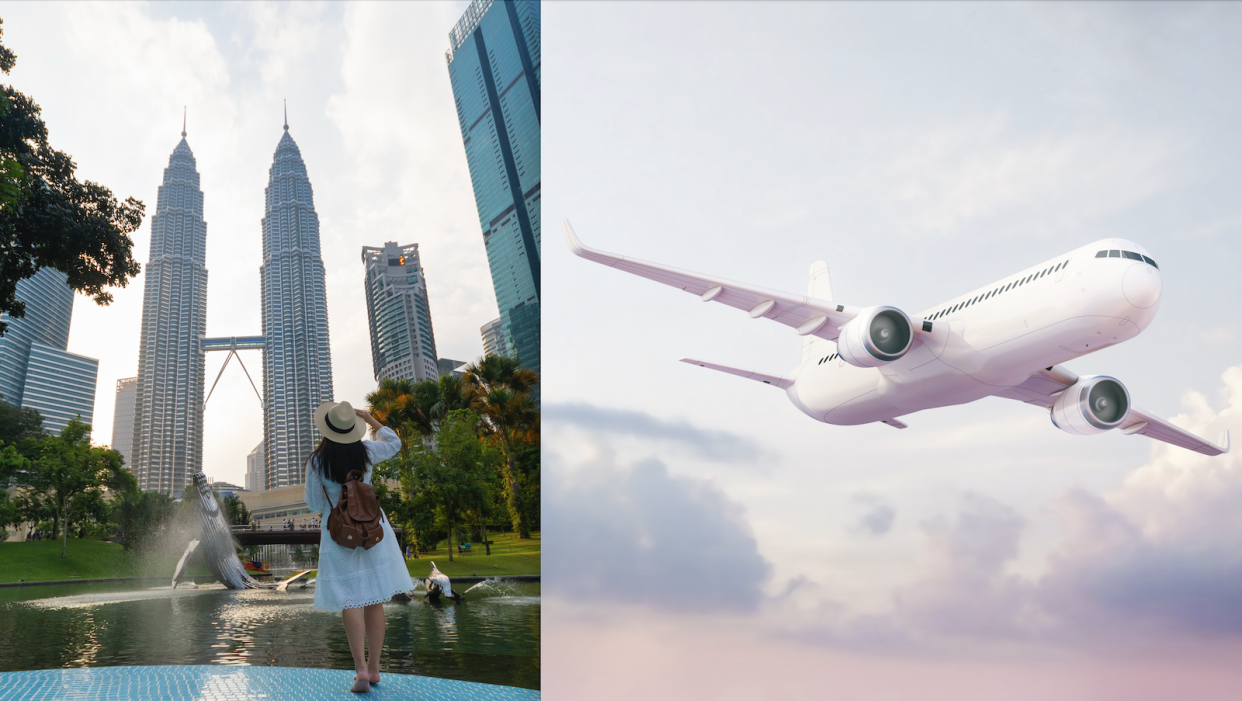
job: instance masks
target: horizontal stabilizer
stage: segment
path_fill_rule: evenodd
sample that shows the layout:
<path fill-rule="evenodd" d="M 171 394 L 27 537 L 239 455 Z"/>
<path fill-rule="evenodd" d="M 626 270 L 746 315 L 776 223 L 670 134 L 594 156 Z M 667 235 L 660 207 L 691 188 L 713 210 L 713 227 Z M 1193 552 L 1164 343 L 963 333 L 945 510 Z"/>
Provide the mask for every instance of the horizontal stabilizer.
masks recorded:
<path fill-rule="evenodd" d="M 691 364 L 740 377 L 757 381 L 784 389 L 793 385 L 794 380 L 779 376 L 766 374 L 690 358 L 682 357 L 679 362 Z"/>

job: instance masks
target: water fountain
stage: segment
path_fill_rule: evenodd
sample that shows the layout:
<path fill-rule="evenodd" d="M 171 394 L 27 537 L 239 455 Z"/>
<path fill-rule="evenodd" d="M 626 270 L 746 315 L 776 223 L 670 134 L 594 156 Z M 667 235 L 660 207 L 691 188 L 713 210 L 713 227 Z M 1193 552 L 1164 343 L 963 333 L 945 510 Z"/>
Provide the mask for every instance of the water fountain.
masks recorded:
<path fill-rule="evenodd" d="M 177 565 L 173 574 L 170 588 L 176 589 L 179 577 L 190 554 L 195 551 L 200 542 L 199 540 L 191 540 L 187 548 L 184 552 Z"/>
<path fill-rule="evenodd" d="M 208 567 L 217 580 L 230 589 L 255 589 L 265 587 L 247 573 L 236 553 L 236 545 L 228 524 L 204 473 L 198 472 L 192 477 L 199 498 L 201 525 L 201 539 L 204 559 Z M 187 492 L 185 496 L 189 498 L 191 493 Z"/>
<path fill-rule="evenodd" d="M 434 562 L 431 562 L 431 574 L 423 581 L 427 590 L 427 598 L 434 603 L 438 603 L 440 595 L 444 595 L 456 603 L 462 603 L 462 595 L 458 592 L 453 591 L 448 576 L 439 571 Z"/>

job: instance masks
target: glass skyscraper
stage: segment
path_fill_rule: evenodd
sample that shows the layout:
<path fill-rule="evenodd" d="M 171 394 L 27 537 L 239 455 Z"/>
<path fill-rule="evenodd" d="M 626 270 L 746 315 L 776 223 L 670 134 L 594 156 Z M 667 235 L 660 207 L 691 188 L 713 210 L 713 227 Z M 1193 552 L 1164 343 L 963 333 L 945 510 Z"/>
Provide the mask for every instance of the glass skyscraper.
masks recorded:
<path fill-rule="evenodd" d="M 138 377 L 118 379 L 116 390 L 111 447 L 123 456 L 126 467 L 132 471 L 132 441 L 134 418 L 135 399 Z"/>
<path fill-rule="evenodd" d="M 510 354 L 518 356 L 525 367 L 538 371 L 540 367 L 540 4 L 536 1 L 474 0 L 449 35 L 448 68 L 496 297 Z"/>
<path fill-rule="evenodd" d="M 131 469 L 143 490 L 155 491 L 179 497 L 193 474 L 202 470 L 202 444 L 204 389 L 204 352 L 199 341 L 205 334 L 208 272 L 205 267 L 206 224 L 203 217 L 203 198 L 196 161 L 183 133 L 172 153 L 157 195 L 156 213 L 152 216 L 150 255 L 146 270 L 137 386 L 135 392 Z"/>
<path fill-rule="evenodd" d="M 75 417 L 88 424 L 93 421 L 93 411 L 98 365 L 98 360 L 67 352 L 73 302 L 73 290 L 68 286 L 66 274 L 44 267 L 33 276 L 19 281 L 16 286 L 16 298 L 25 303 L 24 317 L 18 319 L 0 316 L 8 326 L 5 336 L 0 336 L 0 395 L 8 404 L 38 410 L 43 419 L 43 429 L 57 434 Z"/>
<path fill-rule="evenodd" d="M 21 406 L 31 344 L 38 343 L 52 348 L 67 349 L 73 303 L 73 290 L 68 286 L 66 274 L 50 268 L 41 268 L 34 276 L 18 281 L 16 287 L 16 298 L 25 304 L 24 318 L 18 319 L 10 318 L 6 313 L 0 317 L 8 326 L 6 333 L 0 337 L 0 396 L 10 405 Z"/>
<path fill-rule="evenodd" d="M 377 381 L 400 378 L 418 381 L 439 378 L 439 371 L 424 274 L 420 264 L 417 244 L 402 246 L 389 241 L 383 248 L 362 247 L 362 258 L 365 268 L 365 288 L 374 372 Z"/>
<path fill-rule="evenodd" d="M 22 407 L 37 409 L 43 418 L 43 429 L 58 435 L 71 420 L 76 418 L 90 426 L 93 421 L 93 410 L 98 371 L 98 360 L 71 353 L 61 349 L 34 343 L 30 349 Z"/>
<path fill-rule="evenodd" d="M 319 226 L 306 166 L 286 124 L 274 156 L 265 193 L 265 213 L 262 222 L 262 264 L 260 268 L 264 349 L 264 443 L 266 451 L 265 485 L 271 489 L 302 483 L 304 462 L 321 438 L 312 416 L 321 403 L 334 400 L 325 287 L 325 274 L 321 256 Z"/>

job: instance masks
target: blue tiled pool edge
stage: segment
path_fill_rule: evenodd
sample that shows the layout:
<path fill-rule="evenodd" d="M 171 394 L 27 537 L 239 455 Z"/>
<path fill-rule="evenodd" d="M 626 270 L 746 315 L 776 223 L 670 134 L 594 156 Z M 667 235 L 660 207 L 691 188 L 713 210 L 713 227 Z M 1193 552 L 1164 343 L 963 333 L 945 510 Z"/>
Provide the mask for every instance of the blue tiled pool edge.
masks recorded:
<path fill-rule="evenodd" d="M 63 699 L 74 701 L 301 701 L 336 698 L 375 701 L 415 700 L 438 701 L 530 701 L 540 699 L 540 691 L 503 686 L 402 674 L 383 674 L 381 683 L 368 694 L 351 694 L 353 672 L 341 670 L 219 665 L 166 665 L 54 669 L 0 673 L 0 701 L 46 701 Z"/>

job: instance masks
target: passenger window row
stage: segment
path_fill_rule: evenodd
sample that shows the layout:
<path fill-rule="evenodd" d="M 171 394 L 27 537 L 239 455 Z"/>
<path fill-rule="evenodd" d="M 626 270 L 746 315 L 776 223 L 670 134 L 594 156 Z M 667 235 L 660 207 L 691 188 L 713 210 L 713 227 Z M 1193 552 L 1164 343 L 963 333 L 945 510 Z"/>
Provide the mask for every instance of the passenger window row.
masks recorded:
<path fill-rule="evenodd" d="M 1064 268 L 1068 265 L 1068 259 L 1062 263 L 995 289 L 989 292 L 936 313 L 926 318 L 930 321 L 937 319 L 985 300 L 1012 290 Z"/>
<path fill-rule="evenodd" d="M 839 354 L 838 353 L 834 353 L 822 359 L 816 364 L 818 365 L 831 360 L 837 358 Z"/>
<path fill-rule="evenodd" d="M 1122 258 L 1145 262 L 1158 269 L 1160 269 L 1154 260 L 1136 252 L 1113 249 L 1111 250 L 1104 250 L 1097 252 L 1095 258 Z"/>

